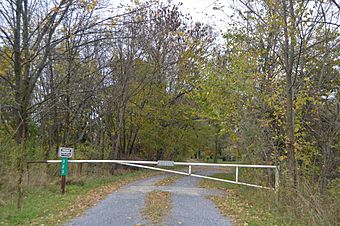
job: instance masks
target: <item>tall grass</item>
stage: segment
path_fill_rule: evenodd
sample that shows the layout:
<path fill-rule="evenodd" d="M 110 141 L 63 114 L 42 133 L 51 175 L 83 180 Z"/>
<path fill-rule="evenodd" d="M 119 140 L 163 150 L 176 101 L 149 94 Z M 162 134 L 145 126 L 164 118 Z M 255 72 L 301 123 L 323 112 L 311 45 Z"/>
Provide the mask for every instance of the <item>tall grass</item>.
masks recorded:
<path fill-rule="evenodd" d="M 319 192 L 319 184 L 305 178 L 299 178 L 299 184 L 297 190 L 288 189 L 286 181 L 287 177 L 283 174 L 280 178 L 281 182 L 278 192 L 219 182 L 202 181 L 201 185 L 204 187 L 212 187 L 226 190 L 230 193 L 227 197 L 214 199 L 219 207 L 222 207 L 221 211 L 226 215 L 230 214 L 237 215 L 238 221 L 241 225 L 246 222 L 251 225 L 338 225 L 340 221 L 339 214 L 340 210 L 339 181 L 332 184 L 328 189 L 328 194 L 322 197 Z M 270 179 L 264 179 L 267 172 L 259 170 L 252 172 L 249 170 L 242 170 L 240 180 L 243 182 L 251 182 L 268 186 Z M 215 174 L 216 177 L 232 180 L 235 180 L 235 172 L 227 174 Z M 232 213 L 233 208 L 238 210 Z"/>

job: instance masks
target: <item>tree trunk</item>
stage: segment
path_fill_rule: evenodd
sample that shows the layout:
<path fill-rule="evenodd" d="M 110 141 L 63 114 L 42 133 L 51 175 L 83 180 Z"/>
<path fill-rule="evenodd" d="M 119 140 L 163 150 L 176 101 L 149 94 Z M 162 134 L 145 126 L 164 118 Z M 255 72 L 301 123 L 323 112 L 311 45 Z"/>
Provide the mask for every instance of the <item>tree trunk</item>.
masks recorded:
<path fill-rule="evenodd" d="M 326 194 L 328 182 L 328 178 L 330 171 L 333 167 L 332 166 L 332 161 L 331 146 L 329 141 L 326 141 L 322 146 L 323 155 L 323 159 L 322 163 L 320 179 L 320 193 L 323 197 Z"/>
<path fill-rule="evenodd" d="M 286 126 L 288 138 L 287 145 L 288 165 L 289 169 L 291 182 L 293 183 L 293 187 L 296 188 L 297 184 L 296 160 L 295 157 L 295 150 L 294 146 L 295 138 L 294 130 L 295 126 L 294 114 L 293 99 L 293 90 L 291 82 L 291 76 L 287 76 L 287 111 L 286 109 L 287 117 L 287 124 Z"/>
<path fill-rule="evenodd" d="M 100 154 L 101 152 L 100 156 L 100 159 L 104 160 L 102 159 L 104 159 L 105 149 L 105 132 L 102 128 L 101 131 L 100 131 L 102 135 L 101 136 L 100 151 L 101 149 Z"/>
<path fill-rule="evenodd" d="M 22 186 L 24 170 L 24 155 L 26 139 L 25 131 L 25 127 L 23 127 L 22 133 L 22 137 L 20 147 L 18 159 L 18 166 L 17 164 L 18 175 L 17 188 L 18 194 L 17 205 L 17 209 L 21 210 L 22 206 L 22 202 L 23 192 Z"/>
<path fill-rule="evenodd" d="M 17 0 L 16 3 L 16 12 L 14 36 L 13 46 L 14 52 L 14 63 L 15 85 L 15 98 L 17 103 L 16 114 L 16 121 L 17 125 L 16 132 L 16 139 L 17 143 L 20 143 L 22 136 L 22 126 L 21 113 L 22 105 L 21 107 L 22 85 L 22 75 L 21 54 L 21 20 L 22 6 L 22 2 L 21 0 Z"/>
<path fill-rule="evenodd" d="M 289 6 L 287 6 L 286 0 L 282 0 L 283 4 L 284 34 L 284 43 L 283 47 L 284 57 L 284 63 L 286 78 L 286 128 L 287 140 L 286 144 L 288 161 L 288 167 L 290 179 L 291 187 L 295 189 L 297 185 L 297 176 L 296 167 L 295 150 L 294 145 L 295 139 L 294 128 L 295 130 L 294 107 L 294 89 L 295 85 L 293 79 L 293 70 L 295 55 L 295 45 L 296 41 L 294 36 L 295 14 L 294 16 L 293 2 L 289 0 Z"/>
<path fill-rule="evenodd" d="M 217 163 L 219 149 L 218 134 L 216 134 L 215 143 L 215 150 L 214 159 L 214 163 Z"/>

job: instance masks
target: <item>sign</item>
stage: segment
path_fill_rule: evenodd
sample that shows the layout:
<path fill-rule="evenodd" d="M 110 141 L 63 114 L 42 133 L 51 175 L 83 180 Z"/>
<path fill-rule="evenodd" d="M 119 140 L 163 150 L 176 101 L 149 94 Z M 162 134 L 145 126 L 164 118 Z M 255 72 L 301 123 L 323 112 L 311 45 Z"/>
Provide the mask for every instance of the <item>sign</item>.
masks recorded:
<path fill-rule="evenodd" d="M 58 151 L 58 157 L 65 158 L 63 157 L 67 158 L 71 158 L 73 157 L 74 149 L 72 148 L 64 147 L 60 147 Z"/>
<path fill-rule="evenodd" d="M 74 149 L 72 148 L 64 147 L 60 147 L 58 150 L 58 157 L 60 157 L 62 158 L 61 163 L 61 191 L 63 195 L 65 193 L 66 177 L 66 176 L 68 172 L 68 159 L 73 157 Z"/>
<path fill-rule="evenodd" d="M 66 176 L 68 171 L 68 158 L 66 157 L 62 157 L 61 166 L 61 176 Z"/>
<path fill-rule="evenodd" d="M 156 165 L 161 166 L 174 166 L 174 162 L 172 161 L 158 161 L 158 164 Z"/>

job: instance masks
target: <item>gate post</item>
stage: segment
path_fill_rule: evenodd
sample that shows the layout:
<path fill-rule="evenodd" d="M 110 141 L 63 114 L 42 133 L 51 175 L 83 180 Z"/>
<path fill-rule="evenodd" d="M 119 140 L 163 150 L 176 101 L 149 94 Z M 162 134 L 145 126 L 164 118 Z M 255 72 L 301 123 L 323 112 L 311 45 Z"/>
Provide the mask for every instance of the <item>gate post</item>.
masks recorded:
<path fill-rule="evenodd" d="M 240 167 L 236 167 L 236 172 L 234 173 L 236 173 L 235 177 L 235 181 L 238 182 L 238 173 L 239 175 L 238 168 Z"/>
<path fill-rule="evenodd" d="M 275 171 L 275 192 L 277 192 L 279 188 L 279 166 L 276 166 Z"/>

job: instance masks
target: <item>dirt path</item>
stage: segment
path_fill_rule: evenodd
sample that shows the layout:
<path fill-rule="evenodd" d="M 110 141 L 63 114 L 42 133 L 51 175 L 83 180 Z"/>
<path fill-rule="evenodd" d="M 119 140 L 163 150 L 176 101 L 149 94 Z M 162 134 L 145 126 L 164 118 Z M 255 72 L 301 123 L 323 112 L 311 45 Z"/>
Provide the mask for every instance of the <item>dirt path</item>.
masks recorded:
<path fill-rule="evenodd" d="M 162 175 L 153 177 L 135 182 L 125 186 L 110 195 L 104 200 L 99 203 L 94 207 L 90 209 L 83 215 L 70 221 L 67 225 L 98 225 L 102 226 L 109 225 L 125 226 L 144 225 L 152 225 L 142 217 L 141 212 L 144 206 L 144 198 L 147 193 L 156 190 L 172 192 L 172 208 L 166 219 L 164 219 L 164 225 L 202 225 L 206 226 L 215 225 L 219 225 L 224 226 L 231 225 L 231 222 L 220 214 L 218 210 L 210 200 L 205 197 L 209 195 L 216 195 L 221 194 L 221 191 L 208 189 L 198 188 L 197 186 L 199 179 L 190 177 L 184 177 L 176 181 L 175 185 L 169 186 L 154 186 L 154 183 L 170 175 Z"/>

